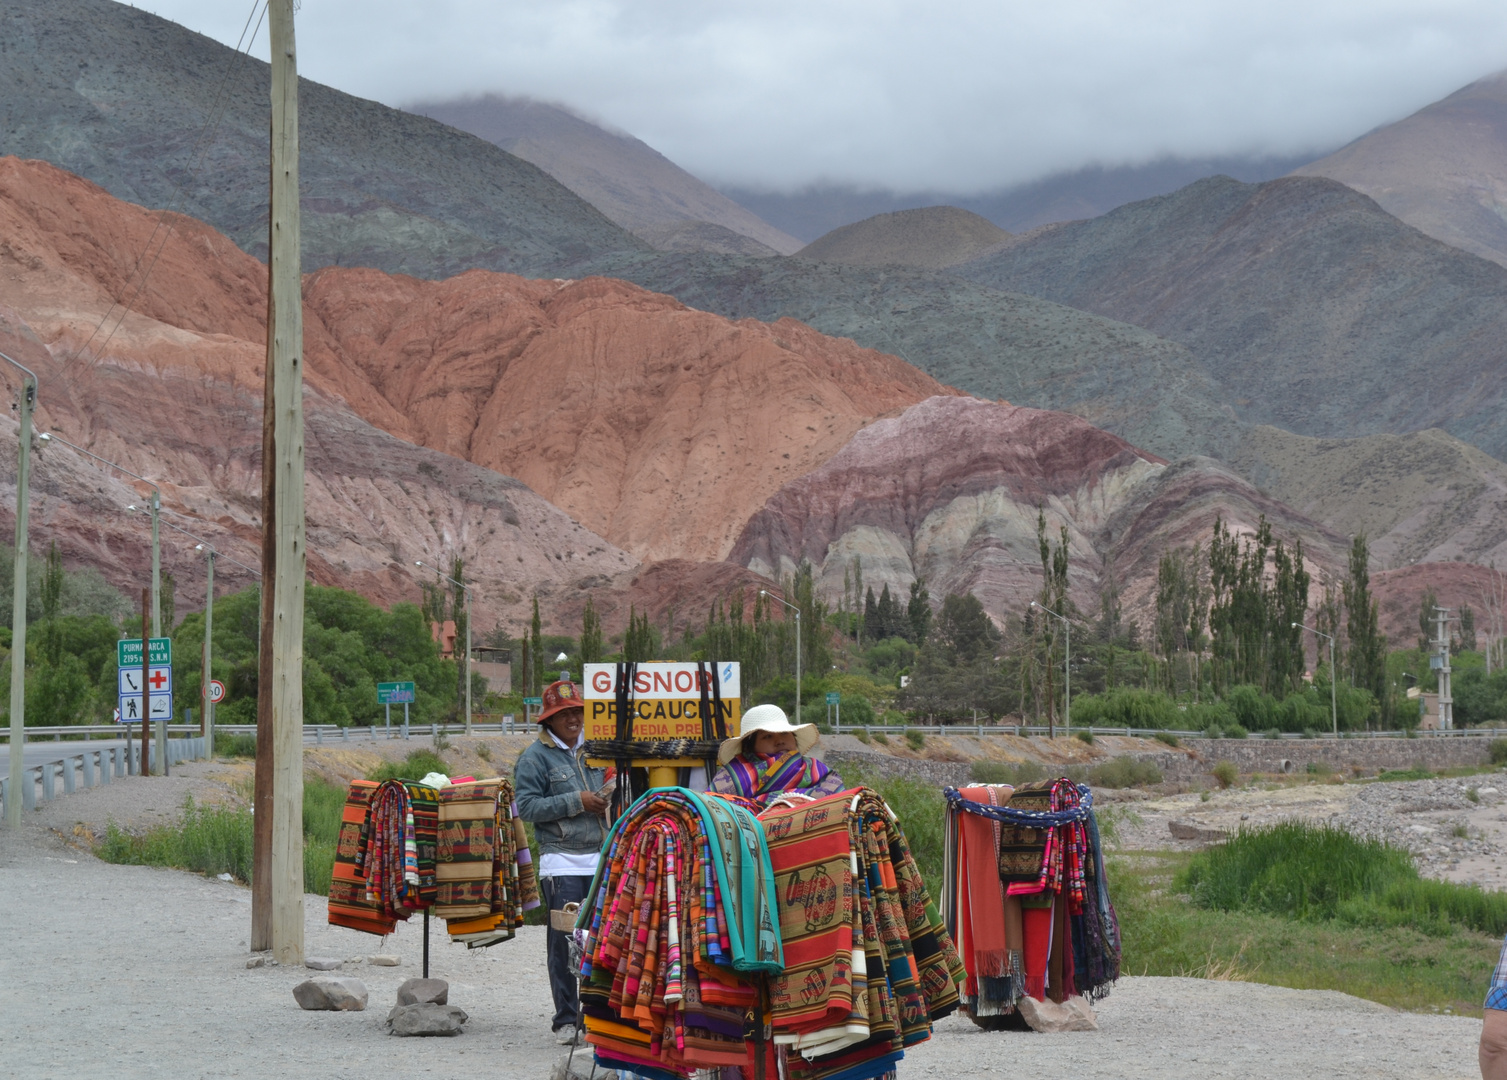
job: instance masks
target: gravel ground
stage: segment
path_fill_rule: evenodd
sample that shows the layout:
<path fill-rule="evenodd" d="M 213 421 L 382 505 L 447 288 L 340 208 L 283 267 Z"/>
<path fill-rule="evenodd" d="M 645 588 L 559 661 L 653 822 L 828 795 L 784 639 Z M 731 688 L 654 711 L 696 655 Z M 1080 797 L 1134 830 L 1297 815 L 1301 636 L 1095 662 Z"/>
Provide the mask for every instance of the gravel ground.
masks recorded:
<path fill-rule="evenodd" d="M 383 1018 L 401 980 L 419 974 L 419 926 L 404 926 L 387 941 L 326 925 L 323 899 L 306 897 L 307 952 L 349 959 L 384 951 L 403 956 L 397 969 L 350 963 L 343 970 L 366 981 L 372 1002 L 364 1013 L 307 1013 L 298 1009 L 289 991 L 309 973 L 280 967 L 246 970 L 250 896 L 245 888 L 176 871 L 107 865 L 69 845 L 53 830 L 29 823 L 16 833 L 0 831 L 0 934 L 9 944 L 0 967 L 0 1059 L 7 1074 L 35 1077 L 277 1077 L 281 1080 L 367 1079 L 372 1076 L 451 1077 L 469 1073 L 543 1080 L 561 1055 L 548 1033 L 548 996 L 541 928 L 525 927 L 518 940 L 471 953 L 434 935 L 432 972 L 451 981 L 451 1000 L 472 1015 L 463 1035 L 450 1039 L 394 1039 L 384 1034 Z M 1479 1020 L 1401 1013 L 1339 993 L 1296 991 L 1253 984 L 1162 978 L 1126 978 L 1099 1008 L 1100 1032 L 1062 1035 L 984 1033 L 957 1016 L 943 1020 L 932 1040 L 907 1052 L 900 1075 L 946 1077 L 955 1080 L 1023 1074 L 1064 1074 L 1090 1078 L 1397 1078 L 1474 1076 Z"/>

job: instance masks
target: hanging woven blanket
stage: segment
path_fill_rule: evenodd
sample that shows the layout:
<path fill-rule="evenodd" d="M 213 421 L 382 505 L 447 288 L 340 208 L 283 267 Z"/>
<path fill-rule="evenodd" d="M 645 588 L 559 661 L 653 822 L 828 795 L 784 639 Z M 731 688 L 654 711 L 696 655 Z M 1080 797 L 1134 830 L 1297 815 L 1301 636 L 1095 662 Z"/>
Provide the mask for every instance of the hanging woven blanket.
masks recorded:
<path fill-rule="evenodd" d="M 602 863 L 583 904 L 577 927 L 587 931 L 581 970 L 581 1001 L 588 1037 L 603 1068 L 628 1069 L 645 1076 L 688 1076 L 694 1069 L 746 1064 L 752 1051 L 744 1036 L 759 1002 L 753 977 L 779 971 L 785 962 L 775 918 L 774 881 L 760 823 L 747 809 L 715 796 L 702 796 L 681 788 L 655 788 L 642 795 L 614 825 L 604 845 Z"/>
<path fill-rule="evenodd" d="M 367 898 L 367 883 L 361 869 L 363 855 L 362 832 L 369 810 L 371 799 L 378 786 L 375 781 L 357 780 L 350 783 L 342 815 L 342 821 L 337 840 L 333 872 L 328 901 L 328 923 L 383 936 L 393 932 L 395 919 L 382 911 L 381 904 Z"/>
<path fill-rule="evenodd" d="M 787 957 L 785 969 L 769 980 L 775 1042 L 787 1048 L 789 1075 L 795 1080 L 866 1080 L 891 1073 L 907 1047 L 928 1039 L 934 1022 L 958 1007 L 957 984 L 966 974 L 950 937 L 928 895 L 898 822 L 880 796 L 867 789 L 857 789 L 792 807 L 777 806 L 761 814 L 780 902 L 780 924 Z"/>

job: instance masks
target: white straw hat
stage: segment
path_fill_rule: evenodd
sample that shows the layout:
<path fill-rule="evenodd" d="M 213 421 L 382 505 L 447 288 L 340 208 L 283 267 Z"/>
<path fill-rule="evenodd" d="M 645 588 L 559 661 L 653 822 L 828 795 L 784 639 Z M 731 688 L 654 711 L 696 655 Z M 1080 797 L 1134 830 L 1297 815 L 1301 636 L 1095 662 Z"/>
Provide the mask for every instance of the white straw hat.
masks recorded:
<path fill-rule="evenodd" d="M 757 732 L 790 733 L 795 734 L 797 751 L 804 755 L 819 741 L 819 732 L 814 724 L 792 725 L 782 709 L 772 704 L 760 704 L 742 714 L 739 735 L 725 740 L 721 745 L 718 756 L 719 764 L 726 764 L 739 754 L 744 738 Z"/>

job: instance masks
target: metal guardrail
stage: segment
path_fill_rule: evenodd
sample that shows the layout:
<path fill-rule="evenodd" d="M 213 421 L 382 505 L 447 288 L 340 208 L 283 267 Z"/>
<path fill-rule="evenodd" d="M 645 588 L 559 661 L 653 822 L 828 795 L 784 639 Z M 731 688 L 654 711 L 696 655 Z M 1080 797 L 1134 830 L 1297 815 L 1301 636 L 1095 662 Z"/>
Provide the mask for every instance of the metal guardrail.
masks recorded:
<path fill-rule="evenodd" d="M 58 797 L 57 786 L 61 779 L 63 795 L 109 783 L 113 779 L 140 773 L 140 747 L 137 742 L 121 747 L 92 749 L 23 768 L 20 796 L 24 810 L 31 810 Z M 204 737 L 168 739 L 166 743 L 168 767 L 207 756 Z M 0 779 L 0 809 L 11 797 L 9 777 Z M 156 745 L 149 744 L 148 768 L 156 766 Z"/>
<path fill-rule="evenodd" d="M 140 730 L 137 724 L 113 724 L 95 725 L 31 726 L 25 727 L 25 739 L 28 744 L 46 741 L 62 742 L 80 740 L 87 742 L 96 737 L 115 739 L 127 738 L 140 739 Z M 183 734 L 201 732 L 198 723 L 191 724 L 168 724 L 168 732 Z M 10 735 L 8 727 L 0 727 L 0 744 L 8 744 Z"/>

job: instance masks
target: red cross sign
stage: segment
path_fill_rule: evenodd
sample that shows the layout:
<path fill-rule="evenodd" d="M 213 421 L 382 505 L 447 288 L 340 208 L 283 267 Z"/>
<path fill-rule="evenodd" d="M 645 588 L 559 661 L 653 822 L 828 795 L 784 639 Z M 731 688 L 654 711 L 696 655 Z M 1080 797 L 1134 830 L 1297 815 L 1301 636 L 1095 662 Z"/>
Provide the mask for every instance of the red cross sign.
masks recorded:
<path fill-rule="evenodd" d="M 148 680 L 153 690 L 158 691 L 162 690 L 163 686 L 167 681 L 167 678 L 161 670 L 153 670 Z"/>

